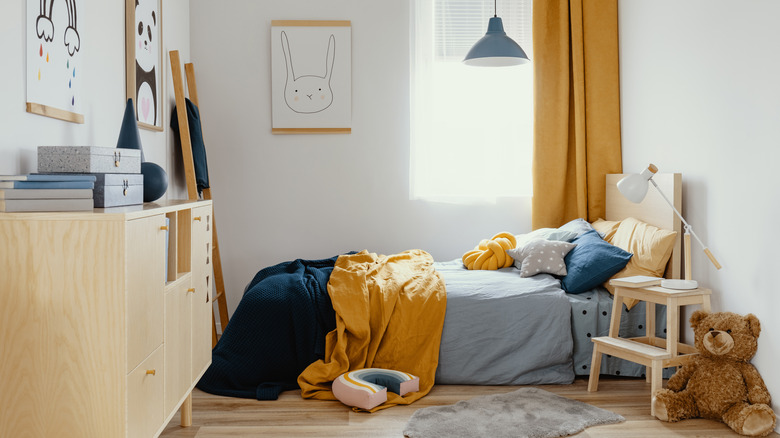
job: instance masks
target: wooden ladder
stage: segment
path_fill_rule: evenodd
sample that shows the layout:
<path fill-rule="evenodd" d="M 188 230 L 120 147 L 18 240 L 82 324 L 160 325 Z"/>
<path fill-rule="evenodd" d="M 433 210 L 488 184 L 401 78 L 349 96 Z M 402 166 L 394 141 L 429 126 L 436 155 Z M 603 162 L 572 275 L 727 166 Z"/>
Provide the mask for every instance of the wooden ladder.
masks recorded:
<path fill-rule="evenodd" d="M 182 78 L 180 55 L 177 50 L 169 51 L 174 88 L 182 151 L 189 200 L 198 200 L 198 195 L 192 150 L 190 133 L 187 115 L 184 88 Z M 213 249 L 214 283 L 216 290 L 215 300 L 218 305 L 221 327 L 224 332 L 229 320 L 218 241 L 215 215 L 212 211 L 212 239 Z M 197 90 L 193 64 L 187 62 L 185 69 L 190 100 L 199 107 Z M 212 311 L 212 347 L 216 345 L 217 341 L 216 322 Z M 210 188 L 203 188 L 203 199 L 212 200 Z"/>

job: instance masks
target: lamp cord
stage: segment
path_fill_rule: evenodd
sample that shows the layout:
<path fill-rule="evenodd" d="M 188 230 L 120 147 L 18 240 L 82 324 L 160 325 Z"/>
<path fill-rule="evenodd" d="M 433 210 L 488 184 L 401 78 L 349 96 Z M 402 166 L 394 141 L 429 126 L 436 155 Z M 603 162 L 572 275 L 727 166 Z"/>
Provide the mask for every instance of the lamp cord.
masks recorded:
<path fill-rule="evenodd" d="M 497 0 L 494 0 L 494 17 L 497 17 Z"/>

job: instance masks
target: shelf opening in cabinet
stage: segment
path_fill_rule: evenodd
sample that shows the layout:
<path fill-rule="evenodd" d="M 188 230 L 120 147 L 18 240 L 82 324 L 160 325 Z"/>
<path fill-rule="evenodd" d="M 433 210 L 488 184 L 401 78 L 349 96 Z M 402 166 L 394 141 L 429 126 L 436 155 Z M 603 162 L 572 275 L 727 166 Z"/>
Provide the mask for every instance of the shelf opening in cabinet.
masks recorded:
<path fill-rule="evenodd" d="M 165 243 L 166 247 L 165 274 L 166 283 L 175 281 L 177 276 L 176 272 L 177 260 L 177 226 L 178 224 L 176 212 L 171 212 L 166 214 L 166 226 L 167 226 Z"/>
<path fill-rule="evenodd" d="M 177 278 L 183 275 L 191 272 L 191 261 L 192 223 L 192 211 L 188 209 L 178 211 L 177 219 L 178 223 L 177 230 L 177 271 Z"/>

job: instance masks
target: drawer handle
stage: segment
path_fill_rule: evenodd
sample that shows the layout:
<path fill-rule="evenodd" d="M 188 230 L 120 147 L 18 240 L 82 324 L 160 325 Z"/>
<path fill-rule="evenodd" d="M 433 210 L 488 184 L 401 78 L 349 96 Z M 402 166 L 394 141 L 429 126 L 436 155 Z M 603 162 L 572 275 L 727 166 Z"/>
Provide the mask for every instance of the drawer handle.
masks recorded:
<path fill-rule="evenodd" d="M 149 375 L 156 375 L 156 370 L 154 369 L 150 369 L 152 370 L 146 370 L 146 374 Z"/>
<path fill-rule="evenodd" d="M 167 226 L 162 226 L 161 225 L 160 230 L 167 230 L 170 228 Z"/>
<path fill-rule="evenodd" d="M 202 216 L 196 216 L 198 217 L 194 217 L 193 220 L 201 222 L 200 221 L 202 220 L 201 217 Z"/>
<path fill-rule="evenodd" d="M 195 288 L 190 288 L 186 291 L 189 293 L 192 292 L 190 293 L 195 293 Z"/>

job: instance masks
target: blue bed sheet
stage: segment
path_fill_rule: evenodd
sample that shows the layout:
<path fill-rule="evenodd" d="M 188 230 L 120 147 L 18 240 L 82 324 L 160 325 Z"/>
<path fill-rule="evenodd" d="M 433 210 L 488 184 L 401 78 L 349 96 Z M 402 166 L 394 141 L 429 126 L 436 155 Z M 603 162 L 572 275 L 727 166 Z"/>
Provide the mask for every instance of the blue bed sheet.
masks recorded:
<path fill-rule="evenodd" d="M 504 385 L 571 383 L 575 379 L 572 365 L 571 306 L 560 286 L 560 280 L 545 274 L 522 279 L 516 267 L 503 268 L 496 271 L 475 271 L 466 269 L 459 259 L 447 262 L 438 262 L 434 265 L 445 281 L 447 292 L 447 305 L 435 382 L 442 384 Z"/>

